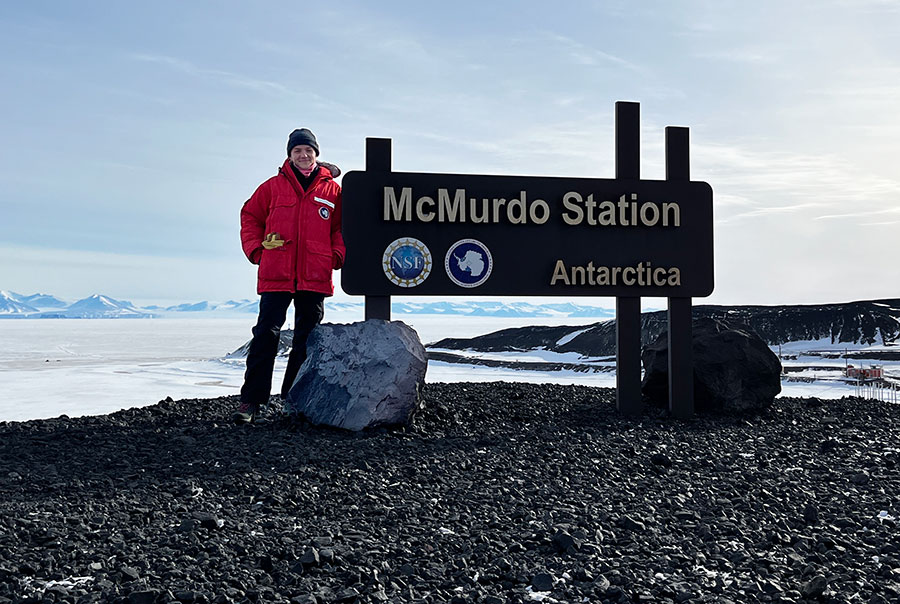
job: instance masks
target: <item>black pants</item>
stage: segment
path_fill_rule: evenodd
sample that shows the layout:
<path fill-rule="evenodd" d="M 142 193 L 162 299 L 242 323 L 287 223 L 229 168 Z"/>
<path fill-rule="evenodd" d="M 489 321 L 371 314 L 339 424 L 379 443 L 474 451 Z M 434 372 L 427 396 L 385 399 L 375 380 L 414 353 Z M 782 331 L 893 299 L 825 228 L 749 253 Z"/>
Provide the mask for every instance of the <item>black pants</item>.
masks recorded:
<path fill-rule="evenodd" d="M 322 320 L 324 313 L 324 294 L 303 291 L 294 293 L 288 292 L 266 292 L 261 294 L 258 321 L 252 331 L 253 335 L 247 358 L 247 366 L 241 391 L 241 399 L 242 403 L 259 404 L 267 403 L 271 391 L 274 365 L 280 339 L 280 331 L 286 319 L 287 311 L 292 301 L 295 309 L 295 323 L 291 350 L 281 389 L 282 398 L 286 397 L 301 366 L 306 357 L 306 344 L 309 333 Z"/>

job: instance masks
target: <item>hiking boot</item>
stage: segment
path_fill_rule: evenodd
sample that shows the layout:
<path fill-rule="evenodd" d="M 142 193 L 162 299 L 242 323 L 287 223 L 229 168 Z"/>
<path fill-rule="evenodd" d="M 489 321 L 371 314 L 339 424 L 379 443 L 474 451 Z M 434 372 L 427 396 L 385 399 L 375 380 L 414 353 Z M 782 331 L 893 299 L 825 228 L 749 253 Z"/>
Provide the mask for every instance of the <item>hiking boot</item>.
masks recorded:
<path fill-rule="evenodd" d="M 259 405 L 251 403 L 242 403 L 232 417 L 233 421 L 237 424 L 241 424 L 252 423 L 255 419 L 259 411 Z"/>

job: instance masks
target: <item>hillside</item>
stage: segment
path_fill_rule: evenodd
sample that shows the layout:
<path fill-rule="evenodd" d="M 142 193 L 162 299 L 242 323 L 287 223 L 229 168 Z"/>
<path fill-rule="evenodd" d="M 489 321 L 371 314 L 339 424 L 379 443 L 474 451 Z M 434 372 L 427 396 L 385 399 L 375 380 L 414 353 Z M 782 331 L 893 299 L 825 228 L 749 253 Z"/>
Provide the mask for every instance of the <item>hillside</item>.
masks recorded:
<path fill-rule="evenodd" d="M 268 413 L 260 424 L 236 427 L 228 419 L 237 398 L 172 401 L 104 416 L 0 423 L 0 602 L 236 603 L 241 602 L 445 604 L 703 602 L 888 603 L 900 599 L 897 492 L 900 488 L 900 407 L 875 401 L 785 399 L 759 417 L 702 417 L 683 423 L 646 414 L 633 420 L 616 414 L 614 390 L 569 386 L 461 383 L 425 385 L 424 408 L 411 429 L 354 434 L 310 427 Z"/>
<path fill-rule="evenodd" d="M 817 341 L 820 345 L 830 347 L 851 346 L 896 346 L 900 337 L 900 298 L 823 305 L 775 306 L 729 306 L 699 305 L 693 307 L 693 318 L 722 318 L 746 324 L 755 331 L 771 346 L 795 342 Z M 559 353 L 574 352 L 587 357 L 598 357 L 614 355 L 616 350 L 616 320 L 609 320 L 586 327 L 582 326 L 524 327 L 507 329 L 468 339 L 448 338 L 429 344 L 430 348 L 499 352 L 541 349 Z M 667 311 L 658 311 L 641 314 L 641 334 L 642 346 L 651 342 L 667 329 Z"/>

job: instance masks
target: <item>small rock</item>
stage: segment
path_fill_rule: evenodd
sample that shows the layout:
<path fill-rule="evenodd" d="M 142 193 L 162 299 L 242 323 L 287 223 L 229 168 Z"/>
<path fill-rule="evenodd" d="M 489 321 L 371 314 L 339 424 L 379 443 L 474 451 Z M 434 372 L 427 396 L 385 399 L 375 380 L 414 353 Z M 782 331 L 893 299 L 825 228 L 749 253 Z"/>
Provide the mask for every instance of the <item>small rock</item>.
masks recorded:
<path fill-rule="evenodd" d="M 667 468 L 672 466 L 673 464 L 672 460 L 668 456 L 663 453 L 658 452 L 651 455 L 650 460 L 653 465 L 665 467 Z"/>
<path fill-rule="evenodd" d="M 813 577 L 801 587 L 801 594 L 803 598 L 812 599 L 822 596 L 827 586 L 827 582 L 824 576 L 820 574 Z"/>
<path fill-rule="evenodd" d="M 129 604 L 154 604 L 155 601 L 159 592 L 156 590 L 148 590 L 144 591 L 131 592 L 128 596 L 128 600 Z"/>
<path fill-rule="evenodd" d="M 856 485 L 864 485 L 868 483 L 870 479 L 868 473 L 860 472 L 850 477 L 850 482 Z"/>
<path fill-rule="evenodd" d="M 358 601 L 360 595 L 359 591 L 352 587 L 350 588 L 346 588 L 338 592 L 335 596 L 335 602 L 339 604 L 352 604 Z"/>
<path fill-rule="evenodd" d="M 552 538 L 553 545 L 559 553 L 574 553 L 580 548 L 581 543 L 571 535 L 565 531 L 558 531 Z"/>
<path fill-rule="evenodd" d="M 201 525 L 200 521 L 192 518 L 190 519 L 186 519 L 182 521 L 177 530 L 182 533 L 188 533 L 195 532 Z"/>
<path fill-rule="evenodd" d="M 314 548 L 308 548 L 300 558 L 300 563 L 305 567 L 319 566 L 320 562 L 320 556 L 318 551 Z"/>
<path fill-rule="evenodd" d="M 328 548 L 324 548 L 319 551 L 320 560 L 322 564 L 333 564 L 335 560 L 335 554 L 333 549 Z"/>
<path fill-rule="evenodd" d="M 803 518 L 806 525 L 813 525 L 818 524 L 819 520 L 818 510 L 815 505 L 811 503 L 806 505 L 803 511 Z"/>
<path fill-rule="evenodd" d="M 626 516 L 619 520 L 622 527 L 629 531 L 635 532 L 646 531 L 646 526 L 645 524 L 630 517 Z"/>
<path fill-rule="evenodd" d="M 139 573 L 135 568 L 125 566 L 120 569 L 120 574 L 122 578 L 123 582 L 127 582 L 136 581 L 141 577 Z"/>
<path fill-rule="evenodd" d="M 215 530 L 223 527 L 225 522 L 214 515 L 206 512 L 194 512 L 192 515 L 193 519 L 198 521 L 202 527 L 211 530 Z"/>
<path fill-rule="evenodd" d="M 836 450 L 838 445 L 838 441 L 832 438 L 828 438 L 820 443 L 819 448 L 819 453 L 824 454 L 830 453 Z"/>
<path fill-rule="evenodd" d="M 537 591 L 552 591 L 554 580 L 553 576 L 548 573 L 539 573 L 532 577 L 531 584 L 532 588 Z"/>

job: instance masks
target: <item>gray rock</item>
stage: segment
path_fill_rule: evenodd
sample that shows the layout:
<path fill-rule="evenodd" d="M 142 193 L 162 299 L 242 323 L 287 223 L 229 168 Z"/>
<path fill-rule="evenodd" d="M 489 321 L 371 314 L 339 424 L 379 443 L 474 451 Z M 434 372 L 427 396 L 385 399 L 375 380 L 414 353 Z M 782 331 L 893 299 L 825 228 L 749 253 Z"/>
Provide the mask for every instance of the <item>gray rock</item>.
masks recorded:
<path fill-rule="evenodd" d="M 573 553 L 580 549 L 581 545 L 580 541 L 567 532 L 562 530 L 556 532 L 552 538 L 552 542 L 554 546 L 559 553 Z"/>
<path fill-rule="evenodd" d="M 548 592 L 552 590 L 554 582 L 554 577 L 548 573 L 538 573 L 532 578 L 531 583 L 532 588 L 536 591 Z"/>
<path fill-rule="evenodd" d="M 285 406 L 286 413 L 302 415 L 312 423 L 357 431 L 371 427 L 408 425 L 421 405 L 421 396 L 427 364 L 426 352 L 415 331 L 402 322 L 372 319 L 352 324 L 321 324 L 311 332 L 307 345 L 307 356 L 290 391 Z"/>
<path fill-rule="evenodd" d="M 133 592 L 128 595 L 128 604 L 154 604 L 159 592 L 156 590 L 147 590 L 145 591 L 137 591 Z"/>
<path fill-rule="evenodd" d="M 698 319 L 693 322 L 692 347 L 693 356 L 695 408 L 696 412 L 713 412 L 736 413 L 762 410 L 770 407 L 781 390 L 781 362 L 757 334 L 744 325 L 716 319 Z M 644 349 L 642 358 L 645 374 L 642 384 L 642 392 L 654 405 L 664 407 L 668 405 L 668 346 L 667 333 L 663 332 L 655 342 Z"/>
<path fill-rule="evenodd" d="M 140 575 L 138 571 L 132 567 L 123 566 L 120 571 L 123 581 L 136 581 L 140 579 Z"/>
<path fill-rule="evenodd" d="M 856 485 L 864 485 L 868 483 L 870 479 L 868 474 L 864 472 L 857 472 L 849 478 L 850 482 Z"/>
<path fill-rule="evenodd" d="M 641 532 L 646 530 L 646 525 L 643 523 L 630 517 L 631 516 L 626 516 L 621 518 L 619 524 L 625 529 L 632 532 Z"/>
<path fill-rule="evenodd" d="M 810 526 L 818 524 L 819 520 L 819 515 L 817 507 L 814 504 L 810 503 L 805 506 L 803 511 L 803 515 L 804 523 Z"/>
<path fill-rule="evenodd" d="M 816 575 L 801 587 L 801 591 L 802 597 L 809 599 L 817 598 L 823 595 L 827 586 L 827 579 L 822 575 Z"/>
<path fill-rule="evenodd" d="M 305 567 L 318 566 L 320 565 L 320 555 L 318 551 L 314 548 L 308 548 L 305 552 L 300 559 L 300 563 Z"/>

